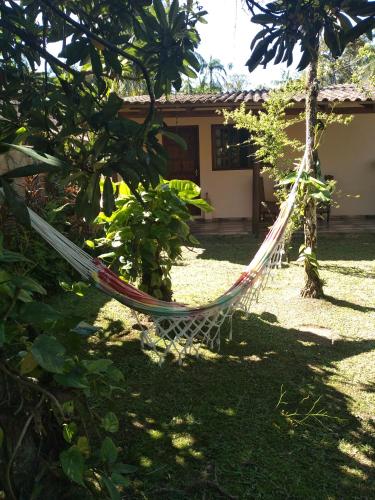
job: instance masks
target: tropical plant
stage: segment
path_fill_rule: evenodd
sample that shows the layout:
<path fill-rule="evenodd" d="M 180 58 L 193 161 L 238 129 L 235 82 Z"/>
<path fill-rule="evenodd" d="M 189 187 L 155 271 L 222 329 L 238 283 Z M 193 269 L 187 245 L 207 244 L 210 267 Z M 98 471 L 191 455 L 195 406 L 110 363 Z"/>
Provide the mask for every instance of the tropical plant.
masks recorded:
<path fill-rule="evenodd" d="M 362 57 L 363 49 L 368 46 L 366 37 L 364 36 L 349 44 L 348 44 L 340 58 L 334 58 L 324 42 L 321 44 L 320 48 L 318 68 L 318 75 L 319 81 L 322 86 L 327 86 L 339 84 L 352 83 L 355 75 L 363 71 L 366 72 L 366 61 L 364 57 Z"/>
<path fill-rule="evenodd" d="M 363 88 L 365 92 L 369 93 L 371 89 L 375 88 L 375 43 L 367 43 L 358 49 L 358 60 L 359 64 L 355 68 L 352 77 L 352 82 Z"/>
<path fill-rule="evenodd" d="M 226 80 L 227 72 L 224 65 L 218 58 L 213 58 L 211 55 L 207 62 L 200 54 L 197 54 L 197 58 L 199 63 L 198 79 L 196 83 L 189 78 L 185 79 L 184 83 L 181 90 L 185 93 L 189 94 L 222 92 L 226 84 Z"/>
<path fill-rule="evenodd" d="M 170 275 L 171 268 L 181 257 L 181 245 L 194 245 L 198 241 L 192 236 L 188 223 L 191 217 L 188 207 L 192 205 L 206 211 L 212 210 L 207 202 L 199 197 L 201 189 L 191 181 L 181 180 L 163 181 L 155 188 L 147 191 L 140 189 L 136 194 L 132 194 L 124 182 L 116 186 L 119 192 L 116 202 L 116 210 L 110 215 L 101 212 L 96 222 L 104 225 L 105 237 L 87 241 L 88 246 L 107 250 L 100 257 L 105 260 L 120 273 L 125 280 L 139 280 L 140 288 L 159 299 L 170 301 L 172 297 L 172 287 Z"/>
<path fill-rule="evenodd" d="M 223 82 L 223 78 L 226 74 L 226 70 L 224 66 L 219 59 L 210 56 L 209 61 L 202 60 L 200 67 L 200 74 L 202 74 L 204 83 L 208 81 L 208 89 L 213 90 L 221 89 Z"/>
<path fill-rule="evenodd" d="M 21 498 L 40 498 L 44 496 L 58 498 L 76 496 L 79 490 L 87 497 L 120 498 L 120 490 L 128 483 L 125 475 L 135 469 L 120 462 L 118 449 L 111 437 L 118 431 L 119 421 L 116 415 L 110 411 L 110 400 L 116 392 L 123 391 L 123 375 L 115 366 L 111 360 L 85 357 L 80 354 L 80 346 L 84 338 L 97 330 L 74 316 L 62 313 L 41 300 L 46 293 L 44 287 L 26 273 L 14 269 L 22 269 L 27 260 L 22 254 L 3 248 L 3 236 L 0 231 L 0 399 L 2 407 L 0 418 L 0 478 L 7 498 L 14 500 Z M 106 400 L 107 412 L 93 406 L 93 399 L 98 402 Z M 97 438 L 92 439 L 94 427 L 98 433 Z"/>
<path fill-rule="evenodd" d="M 303 90 L 303 82 L 299 80 L 290 80 L 278 88 L 269 91 L 268 96 L 261 111 L 257 112 L 247 111 L 244 104 L 232 111 L 224 110 L 223 114 L 226 123 L 233 123 L 236 128 L 243 128 L 249 131 L 249 140 L 253 145 L 255 159 L 263 166 L 262 173 L 266 173 L 275 183 L 275 195 L 278 202 L 282 203 L 288 195 L 290 190 L 291 180 L 295 180 L 294 166 L 300 164 L 298 158 L 302 153 L 304 145 L 300 140 L 291 138 L 289 128 L 304 121 L 304 113 L 302 112 L 298 115 L 287 115 L 288 111 L 294 104 L 294 97 Z M 334 181 L 323 182 L 322 168 L 320 162 L 315 177 L 310 173 L 304 173 L 301 180 L 300 188 L 297 193 L 296 207 L 291 218 L 287 233 L 286 244 L 296 228 L 303 226 L 306 216 L 305 209 L 311 199 L 319 204 L 333 203 L 331 197 L 334 190 Z M 318 148 L 324 133 L 333 123 L 345 125 L 349 124 L 353 117 L 349 115 L 341 115 L 333 112 L 329 113 L 318 112 L 319 126 L 315 129 L 314 145 Z M 316 255 L 307 248 L 301 256 L 307 259 L 310 254 Z"/>
<path fill-rule="evenodd" d="M 194 77 L 199 67 L 194 51 L 200 40 L 195 26 L 205 14 L 190 1 L 183 8 L 174 0 L 166 5 L 160 0 L 106 0 L 102 2 L 62 0 L 4 0 L 0 5 L 0 153 L 18 150 L 32 158 L 23 165 L 0 176 L 0 187 L 9 209 L 23 222 L 29 223 L 28 212 L 22 200 L 17 197 L 12 186 L 14 179 L 44 173 L 58 175 L 60 182 L 70 184 L 78 194 L 76 206 L 82 220 L 92 221 L 100 210 L 100 179 L 107 178 L 104 200 L 107 215 L 115 208 L 111 177 L 119 174 L 135 192 L 141 182 L 145 188 L 159 183 L 159 175 L 166 173 L 167 157 L 157 138 L 158 133 L 169 133 L 170 138 L 180 140 L 168 132 L 155 114 L 155 98 L 180 87 L 182 74 Z M 119 498 L 127 480 L 124 475 L 132 469 L 118 461 L 119 449 L 109 436 L 118 429 L 118 418 L 111 412 L 103 412 L 95 405 L 107 397 L 105 405 L 110 411 L 111 397 L 123 384 L 122 375 L 109 359 L 96 359 L 80 355 L 79 340 L 93 330 L 87 326 L 76 327 L 77 319 L 62 314 L 40 299 L 45 293 L 45 287 L 27 274 L 32 264 L 24 256 L 0 249 L 0 393 L 2 409 L 0 417 L 0 482 L 8 498 Z M 123 78 L 133 78 L 134 74 L 146 86 L 150 101 L 144 121 L 139 124 L 121 115 L 122 102 L 116 92 L 116 84 Z M 81 294 L 83 286 L 64 286 Z M 60 54 L 55 56 L 55 43 L 62 48 Z"/>
<path fill-rule="evenodd" d="M 155 115 L 155 99 L 173 88 L 177 90 L 182 86 L 181 74 L 194 77 L 200 67 L 194 51 L 200 41 L 196 26 L 205 13 L 190 2 L 183 8 L 174 0 L 167 6 L 160 0 L 108 0 L 98 3 L 90 0 L 57 2 L 53 0 L 7 0 L 0 3 L 0 140 L 7 144 L 26 142 L 44 155 L 48 153 L 65 161 L 64 180 L 78 187 L 77 209 L 80 216 L 92 221 L 99 212 L 100 196 L 99 182 L 102 175 L 109 177 L 119 174 L 134 191 L 140 182 L 146 187 L 158 184 L 159 174 L 166 175 L 167 162 L 163 149 L 156 136 L 166 129 Z M 143 123 L 138 123 L 121 115 L 122 101 L 115 91 L 120 80 L 136 77 L 146 88 L 151 101 Z M 26 167 L 22 175 L 49 170 L 44 163 Z M 14 206 L 12 189 L 5 188 L 8 203 Z M 59 44 L 63 48 L 57 57 L 53 50 L 53 44 Z M 8 147 L 3 144 L 1 153 Z M 28 219 L 25 209 L 22 214 Z"/>
<path fill-rule="evenodd" d="M 304 0 L 297 2 L 282 0 L 270 2 L 263 6 L 260 2 L 253 0 L 245 0 L 253 16 L 251 21 L 263 27 L 254 38 L 251 45 L 252 52 L 247 64 L 249 71 L 253 71 L 259 64 L 265 66 L 272 61 L 276 64 L 284 61 L 290 66 L 294 58 L 293 50 L 299 44 L 302 54 L 298 67 L 299 71 L 307 68 L 306 77 L 306 154 L 308 171 L 315 175 L 319 156 L 313 142 L 317 125 L 317 113 L 318 81 L 317 76 L 319 49 L 322 37 L 334 57 L 339 57 L 347 45 L 366 33 L 371 33 L 375 25 L 375 2 L 364 0 Z M 316 254 L 317 244 L 316 203 L 311 199 L 306 209 L 306 217 L 304 229 L 306 248 L 310 248 Z M 320 298 L 324 295 L 322 283 L 315 274 L 310 272 L 310 267 L 305 265 L 306 281 L 301 296 Z"/>

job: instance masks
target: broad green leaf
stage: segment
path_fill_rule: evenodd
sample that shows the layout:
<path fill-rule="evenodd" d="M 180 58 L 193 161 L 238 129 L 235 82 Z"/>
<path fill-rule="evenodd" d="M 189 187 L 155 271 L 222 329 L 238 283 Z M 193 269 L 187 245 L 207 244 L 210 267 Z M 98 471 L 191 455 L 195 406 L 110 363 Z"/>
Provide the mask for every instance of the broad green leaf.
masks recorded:
<path fill-rule="evenodd" d="M 91 45 L 90 41 L 86 38 L 82 39 L 73 41 L 64 48 L 59 55 L 59 56 L 67 59 L 67 65 L 71 65 L 75 64 L 80 61 L 83 61 L 89 53 L 89 49 Z"/>
<path fill-rule="evenodd" d="M 4 263 L 23 262 L 28 262 L 30 263 L 31 261 L 19 253 L 4 249 L 2 253 L 0 255 L 0 263 Z"/>
<path fill-rule="evenodd" d="M 32 372 L 38 365 L 38 363 L 31 352 L 28 352 L 22 359 L 20 365 L 20 374 L 25 375 Z"/>
<path fill-rule="evenodd" d="M 107 477 L 103 475 L 102 474 L 101 478 L 109 494 L 111 500 L 121 500 L 121 498 L 120 494 L 112 480 Z"/>
<path fill-rule="evenodd" d="M 82 454 L 87 457 L 90 455 L 90 449 L 89 442 L 86 436 L 80 436 L 77 440 L 77 447 Z"/>
<path fill-rule="evenodd" d="M 116 75 L 120 76 L 122 73 L 122 66 L 117 55 L 111 51 L 106 49 L 105 51 L 104 49 L 104 59 L 107 67 L 111 69 Z"/>
<path fill-rule="evenodd" d="M 91 240 L 85 240 L 85 245 L 92 249 L 96 248 L 95 247 L 95 243 Z"/>
<path fill-rule="evenodd" d="M 82 363 L 86 370 L 90 373 L 104 373 L 113 365 L 113 361 L 112 360 L 104 359 L 99 359 L 95 360 L 83 360 Z"/>
<path fill-rule="evenodd" d="M 119 463 L 120 462 L 116 463 L 111 467 L 111 471 L 114 473 L 123 474 L 130 474 L 135 473 L 138 469 L 136 466 L 127 464 Z"/>
<path fill-rule="evenodd" d="M 110 366 L 106 372 L 107 377 L 115 382 L 120 382 L 124 381 L 124 376 L 122 372 L 117 368 L 113 365 L 111 366 Z"/>
<path fill-rule="evenodd" d="M 130 485 L 130 481 L 129 478 L 126 477 L 119 473 L 113 472 L 111 475 L 111 479 L 114 484 L 120 486 L 126 487 Z"/>
<path fill-rule="evenodd" d="M 67 477 L 72 481 L 82 486 L 85 486 L 84 481 L 84 477 L 85 465 L 83 456 L 77 447 L 78 446 L 72 446 L 72 447 L 60 453 L 60 462 L 63 470 Z"/>
<path fill-rule="evenodd" d="M 172 2 L 169 9 L 168 15 L 169 23 L 172 24 L 175 20 L 179 8 L 179 4 L 178 0 L 172 0 Z"/>
<path fill-rule="evenodd" d="M 61 171 L 62 167 L 54 165 L 45 164 L 39 164 L 27 165 L 20 167 L 14 169 L 9 171 L 2 175 L 5 179 L 11 179 L 30 176 L 36 175 L 42 173 L 56 173 Z"/>
<path fill-rule="evenodd" d="M 96 77 L 100 78 L 102 74 L 102 67 L 100 55 L 98 53 L 95 47 L 91 43 L 89 50 L 89 51 L 91 62 L 92 69 Z"/>
<path fill-rule="evenodd" d="M 106 177 L 104 182 L 103 191 L 103 208 L 104 214 L 108 217 L 110 216 L 115 209 L 115 205 L 113 187 L 112 181 L 110 177 Z"/>
<path fill-rule="evenodd" d="M 68 423 L 64 423 L 63 426 L 63 436 L 66 442 L 71 443 L 73 439 L 77 432 L 77 424 L 74 422 L 70 422 Z"/>
<path fill-rule="evenodd" d="M 128 185 L 124 182 L 121 182 L 116 184 L 117 187 L 118 185 L 119 191 L 119 195 L 124 196 L 122 197 L 127 197 L 131 195 L 131 191 Z"/>
<path fill-rule="evenodd" d="M 179 195 L 185 198 L 194 198 L 200 195 L 201 191 L 200 187 L 192 181 L 186 180 L 172 179 L 168 183 L 171 189 L 175 189 Z"/>
<path fill-rule="evenodd" d="M 108 463 L 109 464 L 113 464 L 116 462 L 118 455 L 118 450 L 111 438 L 107 437 L 105 437 L 102 443 L 100 450 L 100 456 L 103 461 Z"/>
<path fill-rule="evenodd" d="M 42 154 L 37 153 L 35 150 L 30 147 L 26 146 L 11 144 L 4 143 L 0 143 L 0 145 L 4 145 L 14 149 L 34 159 L 34 160 L 38 161 L 54 166 L 61 168 L 68 168 L 68 165 L 63 161 L 56 157 L 50 155 L 46 153 Z"/>
<path fill-rule="evenodd" d="M 153 5 L 158 19 L 160 23 L 163 27 L 167 27 L 168 25 L 168 21 L 166 13 L 163 4 L 161 0 L 153 0 Z"/>
<path fill-rule="evenodd" d="M 112 412 L 108 412 L 102 419 L 102 425 L 103 427 L 107 432 L 114 433 L 118 432 L 119 428 L 119 422 L 117 416 Z"/>
<path fill-rule="evenodd" d="M 86 389 L 89 387 L 86 379 L 84 375 L 80 373 L 74 372 L 70 372 L 65 374 L 61 373 L 53 375 L 56 382 L 63 386 L 68 387 L 80 389 Z"/>
<path fill-rule="evenodd" d="M 37 281 L 33 279 L 28 276 L 15 276 L 12 278 L 12 282 L 16 287 L 43 295 L 46 295 L 46 290 Z"/>
<path fill-rule="evenodd" d="M 199 208 L 203 211 L 208 212 L 212 212 L 214 209 L 206 200 L 202 199 L 189 199 L 185 201 L 187 202 L 187 203 L 195 206 Z"/>
<path fill-rule="evenodd" d="M 33 301 L 22 306 L 21 310 L 21 314 L 22 320 L 26 323 L 32 324 L 41 328 L 45 328 L 55 322 L 63 319 L 64 317 L 61 313 L 57 311 L 51 306 L 49 304 Z"/>
<path fill-rule="evenodd" d="M 34 357 L 40 366 L 47 371 L 58 374 L 62 374 L 64 372 L 65 356 L 65 349 L 55 337 L 43 334 L 37 337 L 32 346 L 31 351 Z"/>

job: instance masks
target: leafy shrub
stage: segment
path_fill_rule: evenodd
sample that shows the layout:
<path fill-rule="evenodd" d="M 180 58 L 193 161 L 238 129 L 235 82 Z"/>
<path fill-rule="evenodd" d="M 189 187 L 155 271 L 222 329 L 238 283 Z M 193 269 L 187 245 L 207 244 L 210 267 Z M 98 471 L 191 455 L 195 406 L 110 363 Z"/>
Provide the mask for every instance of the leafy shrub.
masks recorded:
<path fill-rule="evenodd" d="M 2 409 L 0 416 L 0 484 L 4 485 L 7 498 L 41 498 L 44 494 L 49 498 L 74 498 L 79 488 L 84 498 L 120 498 L 120 491 L 127 483 L 127 474 L 133 471 L 132 467 L 121 463 L 118 448 L 110 436 L 118 432 L 119 424 L 117 416 L 112 411 L 102 412 L 99 407 L 110 408 L 114 393 L 122 390 L 123 376 L 110 359 L 96 359 L 80 356 L 80 344 L 85 336 L 96 330 L 92 327 L 81 323 L 77 325 L 78 318 L 65 315 L 40 300 L 46 292 L 39 282 L 27 275 L 14 271 L 14 267 L 28 262 L 21 254 L 3 249 L 3 238 L 0 232 L 0 398 Z M 95 427 L 97 436 L 92 440 L 92 431 Z M 93 411 L 93 401 L 97 402 L 97 408 Z M 107 403 L 99 405 L 104 399 Z"/>
<path fill-rule="evenodd" d="M 110 216 L 100 213 L 97 222 L 104 225 L 105 237 L 85 242 L 91 247 L 102 248 L 110 250 L 100 256 L 114 266 L 123 278 L 127 280 L 140 280 L 140 288 L 157 298 L 171 301 L 172 293 L 170 271 L 173 264 L 181 258 L 181 249 L 183 245 L 196 244 L 197 240 L 192 236 L 188 223 L 191 218 L 188 206 L 193 205 L 207 212 L 212 209 L 206 201 L 200 198 L 200 188 L 191 181 L 183 180 L 163 181 L 155 188 L 147 191 L 141 190 L 136 195 L 131 194 L 125 183 L 118 185 L 119 194 L 116 200 L 116 209 Z"/>
<path fill-rule="evenodd" d="M 73 281 L 76 275 L 74 269 L 56 252 L 51 250 L 51 246 L 31 228 L 14 220 L 11 229 L 6 232 L 6 245 L 11 250 L 17 251 L 27 258 L 25 261 L 18 263 L 17 267 L 19 271 L 39 280 L 49 292 L 59 291 L 59 283 Z M 78 219 L 75 213 L 76 192 L 71 188 L 59 186 L 55 180 L 49 179 L 41 189 L 39 185 L 34 186 L 36 180 L 39 176 L 27 177 L 25 203 L 56 229 L 72 241 L 81 246 L 87 238 L 94 234 L 95 229 L 92 225 Z M 4 220 L 8 215 L 4 214 Z"/>

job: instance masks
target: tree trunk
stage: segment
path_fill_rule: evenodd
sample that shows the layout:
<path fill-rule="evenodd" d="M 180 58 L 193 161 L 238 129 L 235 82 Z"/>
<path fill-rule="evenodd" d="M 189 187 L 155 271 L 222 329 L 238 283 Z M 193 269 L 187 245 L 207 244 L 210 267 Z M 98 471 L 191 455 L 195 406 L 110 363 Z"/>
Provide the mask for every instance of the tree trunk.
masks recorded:
<path fill-rule="evenodd" d="M 317 77 L 318 57 L 319 44 L 317 43 L 314 51 L 315 55 L 308 67 L 306 81 L 306 151 L 307 171 L 316 177 L 317 175 L 317 151 L 315 151 L 315 133 L 317 121 L 318 101 L 318 81 Z M 316 203 L 314 199 L 311 199 L 305 208 L 304 219 L 304 240 L 306 249 L 310 249 L 313 256 L 317 256 L 317 222 Z M 305 284 L 301 292 L 301 297 L 319 298 L 323 297 L 323 285 L 316 268 L 308 257 L 305 257 L 304 263 L 305 273 Z"/>

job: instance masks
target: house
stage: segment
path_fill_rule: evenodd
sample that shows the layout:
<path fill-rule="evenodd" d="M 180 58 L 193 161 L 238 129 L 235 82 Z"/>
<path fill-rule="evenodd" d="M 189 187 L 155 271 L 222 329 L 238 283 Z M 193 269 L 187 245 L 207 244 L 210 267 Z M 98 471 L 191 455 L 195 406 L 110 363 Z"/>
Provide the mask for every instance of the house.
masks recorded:
<path fill-rule="evenodd" d="M 260 110 L 267 97 L 267 89 L 218 94 L 173 95 L 157 99 L 157 108 L 169 128 L 184 138 L 189 148 L 185 151 L 168 139 L 162 139 L 170 157 L 170 178 L 180 178 L 191 179 L 201 186 L 202 196 L 207 198 L 214 207 L 213 213 L 201 215 L 206 219 L 252 219 L 254 228 L 259 221 L 260 211 L 259 207 L 263 196 L 259 188 L 263 183 L 265 200 L 272 200 L 273 184 L 267 179 L 260 181 L 260 167 L 243 147 L 231 147 L 243 141 L 245 132 L 223 124 L 223 117 L 216 112 L 221 109 L 234 109 L 244 102 L 248 110 Z M 353 115 L 353 121 L 347 126 L 336 124 L 330 126 L 325 133 L 319 151 L 323 174 L 332 176 L 337 182 L 336 205 L 332 209 L 331 217 L 362 217 L 375 216 L 375 91 L 365 92 L 350 84 L 343 84 L 322 89 L 319 94 L 319 109 Z M 148 96 L 125 97 L 121 114 L 131 119 L 140 119 L 145 116 L 149 101 Z M 300 123 L 289 128 L 291 136 L 304 140 L 305 133 L 304 124 Z M 294 106 L 287 112 L 294 114 L 304 109 L 304 96 L 295 97 Z"/>

